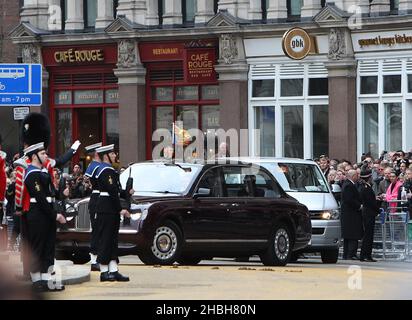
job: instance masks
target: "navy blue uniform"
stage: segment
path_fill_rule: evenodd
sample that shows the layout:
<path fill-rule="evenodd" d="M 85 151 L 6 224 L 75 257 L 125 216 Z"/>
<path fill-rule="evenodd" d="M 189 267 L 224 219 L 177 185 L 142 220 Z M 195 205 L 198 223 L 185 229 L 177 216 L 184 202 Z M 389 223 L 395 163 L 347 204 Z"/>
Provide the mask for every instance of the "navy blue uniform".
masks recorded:
<path fill-rule="evenodd" d="M 92 194 L 91 194 L 88 206 L 92 230 L 91 237 L 90 250 L 91 254 L 97 255 L 98 251 L 98 237 L 97 214 L 96 210 L 97 206 L 97 202 L 99 197 L 100 192 L 98 186 L 96 174 L 97 174 L 100 163 L 96 161 L 92 161 L 86 170 L 85 174 L 90 180 L 92 187 Z"/>
<path fill-rule="evenodd" d="M 30 272 L 34 273 L 38 272 L 43 273 L 48 273 L 50 266 L 54 265 L 54 259 L 56 235 L 56 213 L 53 207 L 54 195 L 54 189 L 49 174 L 30 164 L 25 172 L 24 182 L 30 196 L 30 208 L 27 214 L 28 236 L 29 247 L 32 253 L 32 259 L 30 268 Z"/>
<path fill-rule="evenodd" d="M 120 224 L 120 212 L 122 209 L 120 201 L 120 195 L 121 189 L 119 181 L 119 176 L 113 167 L 106 163 L 101 163 L 98 169 L 96 175 L 100 192 L 96 209 L 97 214 L 98 236 L 99 242 L 97 262 L 103 265 L 108 265 L 111 260 L 118 260 L 118 235 Z"/>

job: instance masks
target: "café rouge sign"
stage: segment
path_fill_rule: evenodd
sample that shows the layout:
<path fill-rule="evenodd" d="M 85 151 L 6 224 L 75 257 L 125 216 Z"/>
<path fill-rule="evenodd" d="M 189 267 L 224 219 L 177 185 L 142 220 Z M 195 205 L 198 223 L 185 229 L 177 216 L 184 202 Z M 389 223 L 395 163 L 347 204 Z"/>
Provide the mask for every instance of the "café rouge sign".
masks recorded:
<path fill-rule="evenodd" d="M 56 63 L 72 63 L 93 62 L 100 62 L 104 61 L 104 53 L 102 49 L 84 50 L 77 50 L 72 48 L 64 51 L 56 51 L 54 54 L 54 59 Z"/>

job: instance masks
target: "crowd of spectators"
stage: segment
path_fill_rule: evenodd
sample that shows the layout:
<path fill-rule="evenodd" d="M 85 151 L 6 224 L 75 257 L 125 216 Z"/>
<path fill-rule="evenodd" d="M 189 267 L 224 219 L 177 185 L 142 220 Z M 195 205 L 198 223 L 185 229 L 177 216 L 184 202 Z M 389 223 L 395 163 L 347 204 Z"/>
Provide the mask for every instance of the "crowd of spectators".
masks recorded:
<path fill-rule="evenodd" d="M 401 150 L 394 152 L 383 152 L 380 157 L 375 159 L 369 154 L 362 155 L 360 163 L 352 163 L 347 160 L 330 159 L 326 156 L 321 156 L 315 160 L 319 165 L 323 173 L 327 178 L 330 185 L 338 184 L 341 188 L 344 182 L 347 178 L 347 175 L 350 170 L 356 170 L 360 175 L 362 167 L 372 171 L 372 182 L 371 186 L 377 198 L 383 207 L 391 200 L 407 200 L 409 205 L 409 212 L 411 212 L 412 206 L 412 152 L 407 153 Z"/>

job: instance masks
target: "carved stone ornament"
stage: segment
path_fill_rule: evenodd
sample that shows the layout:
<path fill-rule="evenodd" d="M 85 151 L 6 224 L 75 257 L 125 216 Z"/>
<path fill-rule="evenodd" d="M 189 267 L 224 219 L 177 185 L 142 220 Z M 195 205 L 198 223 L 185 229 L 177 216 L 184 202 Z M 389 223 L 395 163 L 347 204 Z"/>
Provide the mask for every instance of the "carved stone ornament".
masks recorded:
<path fill-rule="evenodd" d="M 22 48 L 22 55 L 23 63 L 37 64 L 40 63 L 40 59 L 39 48 L 36 46 L 32 44 L 24 44 Z"/>
<path fill-rule="evenodd" d="M 225 34 L 221 36 L 221 54 L 220 58 L 223 59 L 224 63 L 227 64 L 232 64 L 233 60 L 237 58 L 238 54 L 238 51 L 236 46 L 236 42 L 230 34 Z"/>
<path fill-rule="evenodd" d="M 335 28 L 331 28 L 329 34 L 329 48 L 328 57 L 333 60 L 339 60 L 343 59 L 346 53 L 345 35 L 344 30 Z"/>
<path fill-rule="evenodd" d="M 117 66 L 123 68 L 128 68 L 133 66 L 137 64 L 137 55 L 135 42 L 132 40 L 122 40 L 119 42 L 118 49 L 118 61 Z"/>

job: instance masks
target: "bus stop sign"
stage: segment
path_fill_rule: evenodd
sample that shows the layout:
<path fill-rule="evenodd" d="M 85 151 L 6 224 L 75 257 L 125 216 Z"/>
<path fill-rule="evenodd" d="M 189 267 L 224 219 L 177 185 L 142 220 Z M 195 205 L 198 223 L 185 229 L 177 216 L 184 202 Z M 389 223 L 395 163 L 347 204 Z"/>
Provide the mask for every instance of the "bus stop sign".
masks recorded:
<path fill-rule="evenodd" d="M 42 103 L 42 68 L 41 64 L 0 64 L 0 106 L 40 106 Z"/>

